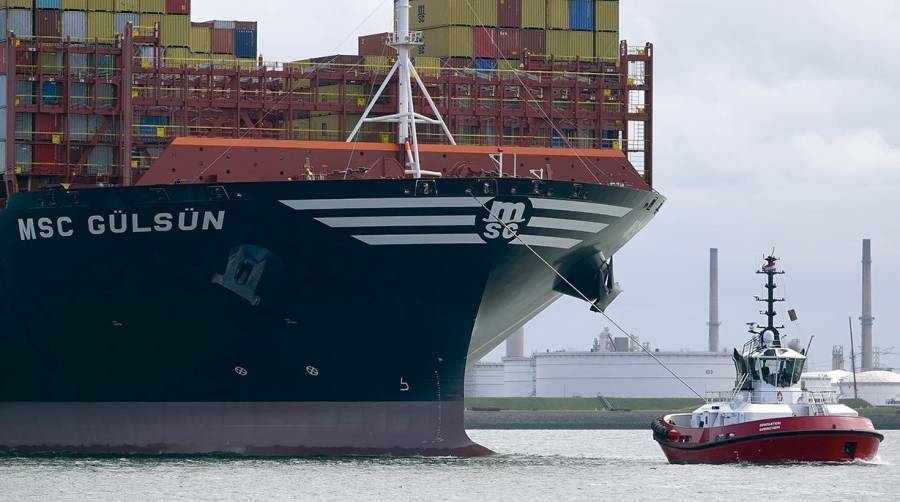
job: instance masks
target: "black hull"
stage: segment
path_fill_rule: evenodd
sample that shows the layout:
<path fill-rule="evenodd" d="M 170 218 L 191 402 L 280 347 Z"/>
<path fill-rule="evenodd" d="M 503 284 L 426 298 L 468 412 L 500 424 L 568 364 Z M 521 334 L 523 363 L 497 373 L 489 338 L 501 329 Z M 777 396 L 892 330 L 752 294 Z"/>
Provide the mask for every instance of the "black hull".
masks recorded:
<path fill-rule="evenodd" d="M 503 340 L 505 331 L 523 323 L 560 294 L 553 290 L 555 278 L 525 247 L 492 235 L 483 222 L 489 215 L 480 204 L 496 200 L 523 204 L 529 213 L 520 230 L 550 262 L 563 267 L 599 253 L 610 256 L 651 219 L 661 198 L 652 192 L 596 186 L 576 201 L 619 208 L 628 214 L 610 215 L 555 210 L 552 201 L 573 202 L 571 183 L 544 182 L 531 198 L 512 194 L 537 190 L 529 180 L 442 180 L 428 188 L 413 180 L 196 185 L 18 194 L 0 215 L 0 311 L 5 321 L 0 343 L 5 376 L 0 382 L 0 448 L 8 451 L 286 454 L 334 453 L 461 454 L 479 451 L 465 435 L 462 423 L 463 379 L 468 357 L 490 350 Z M 258 431 L 241 436 L 232 428 L 200 427 L 210 418 L 203 403 L 231 403 L 241 410 L 233 419 L 245 428 L 281 418 L 289 427 L 271 438 Z M 328 402 L 346 407 L 333 425 L 314 433 L 306 426 Z M 396 441 L 373 426 L 371 421 L 402 419 L 411 423 Z M 202 445 L 176 440 L 179 434 L 209 431 L 213 440 Z M 163 414 L 177 406 L 175 422 L 142 420 L 148 409 Z M 547 223 L 567 218 L 582 229 L 547 228 Z M 79 436 L 77 423 L 92 431 L 109 429 L 109 436 Z M 104 413 L 78 414 L 84 410 L 108 410 L 108 421 L 98 421 Z M 81 418 L 60 430 L 70 412 Z M 154 431 L 130 439 L 123 431 Z M 385 407 L 371 415 L 368 402 Z"/>

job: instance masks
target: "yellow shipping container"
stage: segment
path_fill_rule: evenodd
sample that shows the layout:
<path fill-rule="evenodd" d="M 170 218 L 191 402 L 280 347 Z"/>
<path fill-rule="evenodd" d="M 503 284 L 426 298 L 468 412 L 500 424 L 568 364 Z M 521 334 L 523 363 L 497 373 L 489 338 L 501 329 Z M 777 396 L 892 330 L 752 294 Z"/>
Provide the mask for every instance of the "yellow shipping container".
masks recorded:
<path fill-rule="evenodd" d="M 423 32 L 424 38 L 424 45 L 419 48 L 420 55 L 425 56 L 442 58 L 443 57 L 473 57 L 473 27 L 467 27 L 453 26 L 451 27 L 443 27 L 430 29 Z"/>
<path fill-rule="evenodd" d="M 473 24 L 476 26 L 495 27 L 498 25 L 498 12 L 499 14 L 498 0 L 469 0 L 475 11 Z"/>
<path fill-rule="evenodd" d="M 93 11 L 113 12 L 115 9 L 115 0 L 88 0 L 88 10 Z"/>
<path fill-rule="evenodd" d="M 191 40 L 191 28 L 190 15 L 167 15 L 162 17 L 161 36 L 161 41 L 162 45 L 168 47 L 172 46 L 183 47 L 189 47 Z"/>
<path fill-rule="evenodd" d="M 364 56 L 364 63 L 366 71 L 378 74 L 385 74 L 392 68 L 391 58 L 384 56 Z"/>
<path fill-rule="evenodd" d="M 205 25 L 193 25 L 192 23 L 191 30 L 190 47 L 194 52 L 205 53 L 209 53 L 211 50 L 211 31 L 209 27 Z"/>
<path fill-rule="evenodd" d="M 88 25 L 87 33 L 89 38 L 93 39 L 96 38 L 108 40 L 116 37 L 115 31 L 114 14 L 111 12 L 89 12 L 87 17 Z"/>
<path fill-rule="evenodd" d="M 569 0 L 546 0 L 547 17 L 547 29 L 564 30 L 570 30 L 569 7 Z"/>
<path fill-rule="evenodd" d="M 547 53 L 559 59 L 592 58 L 594 55 L 594 33 L 590 32 L 582 32 L 554 30 L 547 32 Z"/>
<path fill-rule="evenodd" d="M 522 0 L 522 28 L 533 28 L 544 29 L 546 26 L 546 0 Z"/>
<path fill-rule="evenodd" d="M 88 10 L 88 0 L 62 0 L 61 5 L 63 10 L 73 10 L 84 11 Z"/>
<path fill-rule="evenodd" d="M 442 63 L 440 58 L 432 57 L 420 56 L 415 58 L 414 65 L 416 69 L 422 77 L 430 77 L 435 78 L 440 77 Z"/>
<path fill-rule="evenodd" d="M 603 31 L 595 33 L 595 51 L 597 57 L 610 60 L 618 60 L 619 56 L 619 33 L 616 31 Z"/>
<path fill-rule="evenodd" d="M 619 0 L 598 0 L 595 4 L 596 31 L 619 31 Z"/>
<path fill-rule="evenodd" d="M 141 14 L 139 20 L 140 35 L 145 36 L 152 36 L 154 28 L 157 22 L 162 26 L 162 20 L 164 16 L 159 14 Z"/>
<path fill-rule="evenodd" d="M 169 67 L 179 67 L 183 65 L 192 66 L 197 62 L 193 61 L 193 56 L 190 49 L 183 47 L 170 47 L 165 50 L 164 59 L 163 57 L 164 66 Z"/>
<path fill-rule="evenodd" d="M 166 11 L 166 0 L 140 0 L 140 12 L 145 13 L 155 13 L 164 14 Z"/>
<path fill-rule="evenodd" d="M 0 4 L 0 8 L 18 8 L 31 9 L 33 6 L 33 0 L 7 0 Z"/>
<path fill-rule="evenodd" d="M 473 2 L 473 7 L 476 0 L 411 0 L 410 27 L 414 30 L 421 30 L 448 25 L 471 26 L 475 23 L 475 17 L 467 2 Z M 497 14 L 495 11 L 494 15 L 495 23 Z"/>
<path fill-rule="evenodd" d="M 140 12 L 140 0 L 115 0 L 115 4 L 114 7 L 117 12 Z"/>

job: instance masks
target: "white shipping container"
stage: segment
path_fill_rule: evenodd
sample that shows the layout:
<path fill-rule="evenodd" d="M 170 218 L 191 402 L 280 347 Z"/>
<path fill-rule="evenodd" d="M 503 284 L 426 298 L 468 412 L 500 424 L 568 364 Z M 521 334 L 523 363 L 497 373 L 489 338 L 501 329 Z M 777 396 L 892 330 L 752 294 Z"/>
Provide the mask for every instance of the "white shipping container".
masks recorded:
<path fill-rule="evenodd" d="M 88 126 L 88 115 L 70 114 L 68 122 L 68 131 L 69 139 L 74 142 L 84 142 L 89 139 Z"/>
<path fill-rule="evenodd" d="M 35 103 L 36 98 L 36 94 L 34 91 L 35 87 L 35 83 L 30 81 L 16 80 L 16 96 L 17 104 L 22 105 L 30 105 Z"/>
<path fill-rule="evenodd" d="M 62 14 L 62 33 L 63 37 L 70 37 L 74 39 L 87 39 L 87 17 L 86 12 L 78 11 L 64 11 Z"/>
<path fill-rule="evenodd" d="M 111 175 L 114 165 L 115 149 L 111 146 L 95 146 L 92 150 L 89 156 L 87 169 L 85 174 L 90 175 Z"/>
<path fill-rule="evenodd" d="M 16 140 L 31 140 L 33 132 L 33 114 L 29 113 L 16 113 L 16 122 L 15 126 L 16 130 Z"/>
<path fill-rule="evenodd" d="M 9 9 L 7 16 L 7 32 L 11 31 L 20 36 L 33 36 L 33 15 L 31 10 L 25 9 Z"/>
<path fill-rule="evenodd" d="M 91 69 L 89 61 L 89 55 L 85 54 L 69 53 L 69 65 L 71 75 L 85 75 L 89 73 Z"/>
<path fill-rule="evenodd" d="M 138 26 L 140 17 L 139 14 L 131 13 L 116 13 L 114 21 L 115 27 L 115 32 L 121 34 L 125 34 L 125 27 L 128 22 L 132 23 L 133 26 Z"/>
<path fill-rule="evenodd" d="M 217 29 L 235 29 L 236 25 L 235 21 L 214 21 L 214 28 Z"/>
<path fill-rule="evenodd" d="M 5 140 L 0 140 L 0 174 L 6 173 L 6 144 Z"/>
<path fill-rule="evenodd" d="M 17 144 L 15 146 L 16 150 L 15 155 L 16 168 L 21 168 L 24 172 L 30 172 L 31 170 L 33 155 L 32 145 Z"/>
<path fill-rule="evenodd" d="M 71 106 L 76 107 L 89 107 L 91 100 L 88 84 L 82 83 L 71 83 L 70 88 L 69 101 Z"/>
<path fill-rule="evenodd" d="M 7 105 L 7 79 L 6 75 L 0 75 L 0 107 L 5 108 Z"/>
<path fill-rule="evenodd" d="M 4 107 L 0 107 L 0 141 L 6 141 L 7 137 L 7 109 Z"/>

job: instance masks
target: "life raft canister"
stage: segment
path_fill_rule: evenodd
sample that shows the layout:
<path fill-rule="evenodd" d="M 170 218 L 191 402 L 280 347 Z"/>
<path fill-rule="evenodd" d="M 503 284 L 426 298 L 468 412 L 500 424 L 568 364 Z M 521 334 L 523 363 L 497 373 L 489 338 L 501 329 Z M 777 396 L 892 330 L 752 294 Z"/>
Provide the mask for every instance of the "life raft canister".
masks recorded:
<path fill-rule="evenodd" d="M 782 392 L 780 390 L 776 395 L 778 402 L 782 402 L 784 397 Z"/>

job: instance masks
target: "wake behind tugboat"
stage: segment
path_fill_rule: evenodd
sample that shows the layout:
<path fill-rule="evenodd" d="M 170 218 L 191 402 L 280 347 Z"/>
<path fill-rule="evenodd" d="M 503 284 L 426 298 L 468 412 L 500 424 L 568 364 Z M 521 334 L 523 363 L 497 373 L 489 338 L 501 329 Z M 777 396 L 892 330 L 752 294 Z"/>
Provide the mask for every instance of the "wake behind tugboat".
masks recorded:
<path fill-rule="evenodd" d="M 757 300 L 766 304 L 767 325 L 750 330 L 755 335 L 744 346 L 742 352 L 733 351 L 737 377 L 735 389 L 727 398 L 709 402 L 690 414 L 674 414 L 659 418 L 652 423 L 653 436 L 671 463 L 717 463 L 740 462 L 779 463 L 790 462 L 843 462 L 874 459 L 885 436 L 875 431 L 871 421 L 845 405 L 837 403 L 833 393 L 811 392 L 803 389 L 800 380 L 808 355 L 805 348 L 799 352 L 782 346 L 782 335 L 774 323 L 776 303 L 784 300 L 775 298 L 775 276 L 785 273 L 777 269 L 777 258 L 769 256 L 760 273 L 766 275 L 767 298 Z"/>

